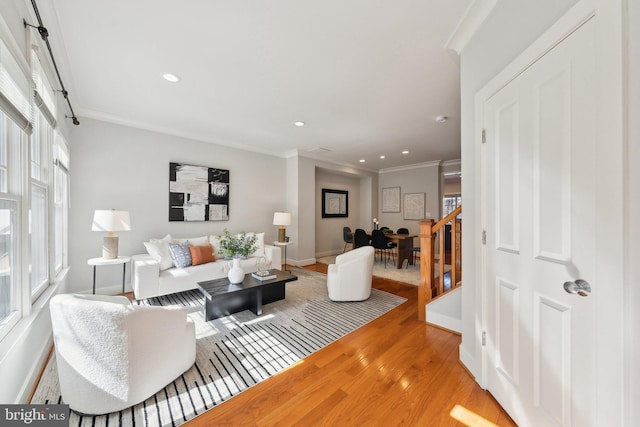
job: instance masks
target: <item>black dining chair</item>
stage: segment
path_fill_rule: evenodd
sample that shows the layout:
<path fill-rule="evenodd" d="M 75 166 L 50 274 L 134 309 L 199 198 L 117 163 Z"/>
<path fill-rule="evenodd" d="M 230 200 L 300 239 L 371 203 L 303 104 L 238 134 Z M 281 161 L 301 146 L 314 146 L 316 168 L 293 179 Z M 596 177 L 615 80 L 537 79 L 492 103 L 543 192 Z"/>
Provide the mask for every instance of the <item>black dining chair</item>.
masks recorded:
<path fill-rule="evenodd" d="M 362 229 L 356 229 L 354 233 L 354 238 L 353 245 L 354 249 L 357 248 L 365 246 L 370 246 L 371 242 L 365 231 Z"/>
<path fill-rule="evenodd" d="M 385 269 L 388 257 L 393 254 L 393 249 L 395 246 L 395 244 L 388 242 L 382 230 L 372 230 L 371 241 L 374 248 L 379 251 L 380 255 L 380 260 L 382 261 L 383 253 L 385 258 Z"/>
<path fill-rule="evenodd" d="M 406 228 L 398 228 L 397 233 L 398 234 L 409 234 L 409 230 Z"/>
<path fill-rule="evenodd" d="M 352 249 L 353 247 L 354 240 L 354 236 L 351 231 L 350 227 L 346 226 L 344 227 L 343 228 L 343 239 L 345 243 L 344 249 L 343 250 L 343 254 L 346 250 L 346 248 L 348 244 L 352 244 Z"/>

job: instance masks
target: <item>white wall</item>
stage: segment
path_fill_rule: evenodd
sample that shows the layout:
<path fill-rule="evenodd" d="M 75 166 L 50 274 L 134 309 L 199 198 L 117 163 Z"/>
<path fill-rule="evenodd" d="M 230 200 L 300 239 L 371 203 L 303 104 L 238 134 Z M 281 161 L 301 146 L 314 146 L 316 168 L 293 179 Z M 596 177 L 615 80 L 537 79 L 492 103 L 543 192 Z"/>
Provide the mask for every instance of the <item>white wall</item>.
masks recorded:
<path fill-rule="evenodd" d="M 343 226 L 349 226 L 353 231 L 359 226 L 361 198 L 360 193 L 360 178 L 336 174 L 322 169 L 316 169 L 315 184 L 315 204 L 316 232 L 315 251 L 316 257 L 320 257 L 340 253 L 344 249 L 343 230 Z M 322 188 L 337 190 L 341 190 L 348 191 L 348 218 L 322 218 Z"/>
<path fill-rule="evenodd" d="M 629 0 L 628 4 L 629 12 L 627 27 L 629 32 L 628 79 L 629 109 L 626 117 L 628 128 L 627 143 L 628 147 L 627 160 L 626 192 L 628 196 L 625 217 L 625 226 L 628 231 L 627 251 L 625 261 L 627 267 L 624 293 L 625 307 L 625 347 L 623 351 L 625 355 L 625 399 L 623 403 L 625 407 L 625 426 L 640 426 L 640 367 L 637 362 L 640 358 L 640 309 L 640 286 L 640 262 L 640 194 L 640 143 L 640 123 L 637 119 L 640 115 L 640 4 L 636 1 Z"/>
<path fill-rule="evenodd" d="M 381 226 L 386 226 L 395 231 L 401 227 L 407 228 L 411 234 L 419 234 L 419 220 L 405 220 L 403 202 L 405 193 L 426 193 L 425 218 L 441 219 L 440 165 L 440 161 L 427 164 L 381 170 L 379 175 L 378 202 L 378 218 Z M 400 213 L 382 213 L 382 188 L 397 187 L 401 187 Z"/>
<path fill-rule="evenodd" d="M 462 191 L 464 215 L 464 232 L 462 236 L 464 282 L 462 300 L 462 330 L 461 359 L 474 375 L 480 375 L 480 349 L 478 344 L 480 331 L 476 330 L 476 305 L 480 303 L 473 278 L 479 276 L 479 267 L 476 263 L 477 251 L 480 246 L 480 226 L 475 222 L 480 206 L 479 189 L 480 171 L 475 165 L 477 141 L 474 122 L 475 95 L 485 84 L 537 38 L 553 23 L 575 4 L 578 0 L 540 0 L 535 2 L 528 0 L 499 0 L 489 16 L 462 52 L 460 57 L 461 69 L 461 118 L 462 158 Z"/>
<path fill-rule="evenodd" d="M 286 206 L 285 188 L 286 182 L 285 159 L 235 149 L 108 123 L 85 118 L 73 131 L 71 139 L 71 199 L 69 241 L 69 257 L 71 269 L 70 291 L 89 291 L 92 283 L 92 270 L 86 263 L 89 258 L 101 256 L 103 233 L 90 231 L 94 209 L 120 209 L 130 211 L 132 231 L 120 232 L 119 254 L 126 255 L 145 252 L 143 241 L 169 233 L 175 237 L 194 237 L 202 235 L 221 234 L 226 227 L 233 233 L 244 231 L 265 231 L 265 242 L 277 240 L 277 227 L 272 224 L 274 211 L 283 211 Z M 229 221 L 195 222 L 168 222 L 169 162 L 175 162 L 230 170 L 230 192 Z M 104 287 L 99 293 L 109 293 L 121 286 L 121 266 L 97 268 L 97 287 Z M 127 266 L 127 285 L 129 285 L 129 266 Z"/>

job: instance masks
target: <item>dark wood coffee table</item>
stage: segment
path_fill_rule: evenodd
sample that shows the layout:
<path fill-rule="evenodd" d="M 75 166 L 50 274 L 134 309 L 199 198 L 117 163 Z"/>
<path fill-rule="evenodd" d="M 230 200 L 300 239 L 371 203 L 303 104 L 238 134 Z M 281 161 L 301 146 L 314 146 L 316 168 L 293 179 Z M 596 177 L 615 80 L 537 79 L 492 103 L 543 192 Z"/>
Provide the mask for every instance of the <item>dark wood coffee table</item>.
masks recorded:
<path fill-rule="evenodd" d="M 271 273 L 277 276 L 273 279 L 262 281 L 253 277 L 250 273 L 245 275 L 243 282 L 239 284 L 231 284 L 227 278 L 198 282 L 198 287 L 205 297 L 205 320 L 210 320 L 222 317 L 248 309 L 257 315 L 262 315 L 262 305 L 281 300 L 285 298 L 285 283 L 296 280 L 297 276 L 275 269 L 270 269 Z"/>

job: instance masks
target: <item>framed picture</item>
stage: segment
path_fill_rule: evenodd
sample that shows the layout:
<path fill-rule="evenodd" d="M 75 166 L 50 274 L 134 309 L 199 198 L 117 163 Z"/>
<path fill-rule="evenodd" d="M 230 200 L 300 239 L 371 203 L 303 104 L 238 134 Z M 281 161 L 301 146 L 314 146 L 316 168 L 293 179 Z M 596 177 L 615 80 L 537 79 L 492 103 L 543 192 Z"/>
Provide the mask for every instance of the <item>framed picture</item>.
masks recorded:
<path fill-rule="evenodd" d="M 400 213 L 400 201 L 401 187 L 392 187 L 388 188 L 382 188 L 382 212 L 391 212 Z"/>
<path fill-rule="evenodd" d="M 348 191 L 341 190 L 323 189 L 322 190 L 322 218 L 335 218 L 348 217 Z"/>
<path fill-rule="evenodd" d="M 169 170 L 169 221 L 223 221 L 229 219 L 229 170 L 182 164 L 171 162 Z"/>
<path fill-rule="evenodd" d="M 425 215 L 425 211 L 426 193 L 405 193 L 404 196 L 404 220 L 419 220 L 424 219 Z"/>

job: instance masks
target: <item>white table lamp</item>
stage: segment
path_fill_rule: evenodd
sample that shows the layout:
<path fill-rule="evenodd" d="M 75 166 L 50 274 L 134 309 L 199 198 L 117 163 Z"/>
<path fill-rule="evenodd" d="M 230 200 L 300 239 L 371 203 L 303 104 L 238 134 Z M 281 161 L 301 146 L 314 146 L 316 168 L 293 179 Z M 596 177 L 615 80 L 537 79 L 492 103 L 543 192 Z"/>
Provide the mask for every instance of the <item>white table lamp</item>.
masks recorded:
<path fill-rule="evenodd" d="M 111 209 L 113 210 L 96 210 L 94 213 L 92 231 L 106 231 L 107 233 L 103 240 L 103 246 L 102 259 L 116 259 L 118 256 L 118 237 L 113 231 L 128 231 L 131 229 L 129 211 L 118 211 Z"/>
<path fill-rule="evenodd" d="M 278 235 L 278 242 L 285 242 L 286 230 L 286 226 L 291 224 L 291 214 L 286 212 L 274 212 L 273 224 L 279 226 Z"/>

